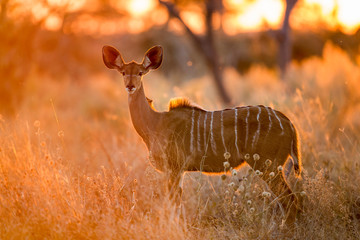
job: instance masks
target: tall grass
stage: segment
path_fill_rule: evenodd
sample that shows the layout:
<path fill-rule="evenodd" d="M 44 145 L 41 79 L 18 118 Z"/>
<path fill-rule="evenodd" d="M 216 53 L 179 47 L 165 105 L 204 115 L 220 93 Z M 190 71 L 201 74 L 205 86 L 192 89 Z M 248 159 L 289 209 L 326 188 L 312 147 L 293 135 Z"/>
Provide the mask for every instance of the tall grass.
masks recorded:
<path fill-rule="evenodd" d="M 145 146 L 135 132 L 129 119 L 126 95 L 121 82 L 111 80 L 106 76 L 95 76 L 86 82 L 55 81 L 39 75 L 34 70 L 25 87 L 25 100 L 17 110 L 17 117 L 9 119 L 3 116 L 0 121 L 0 239 L 7 239 L 180 239 L 358 239 L 360 231 L 360 193 L 359 180 L 360 153 L 359 142 L 360 130 L 357 98 L 359 94 L 360 68 L 339 49 L 326 45 L 323 59 L 314 58 L 299 64 L 292 63 L 285 82 L 280 81 L 274 71 L 255 65 L 246 75 L 241 76 L 231 69 L 225 71 L 226 85 L 231 88 L 235 103 L 271 105 L 287 114 L 295 123 L 301 135 L 304 170 L 303 188 L 297 191 L 305 195 L 304 208 L 293 225 L 284 224 L 280 209 L 273 202 L 273 198 L 265 194 L 268 190 L 263 181 L 246 167 L 222 180 L 221 176 L 212 176 L 190 173 L 184 175 L 182 209 L 177 209 L 168 199 L 163 177 L 149 165 Z M 169 84 L 169 80 L 153 72 L 144 80 L 147 95 L 155 101 L 155 107 L 165 111 L 167 100 L 173 96 L 186 95 L 209 110 L 223 107 L 216 100 L 214 91 L 207 76 L 176 87 Z M 264 177 L 270 177 L 270 173 L 263 173 Z M 290 181 L 294 180 L 292 173 Z"/>

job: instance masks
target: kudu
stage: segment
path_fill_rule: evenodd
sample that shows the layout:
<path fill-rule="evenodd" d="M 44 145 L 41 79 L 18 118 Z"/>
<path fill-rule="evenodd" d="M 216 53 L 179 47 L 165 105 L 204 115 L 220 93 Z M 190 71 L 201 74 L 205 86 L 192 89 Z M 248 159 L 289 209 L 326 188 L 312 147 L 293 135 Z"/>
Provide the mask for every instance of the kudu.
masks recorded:
<path fill-rule="evenodd" d="M 128 96 L 128 101 L 131 118 L 136 131 L 141 136 L 149 151 L 149 158 L 152 165 L 157 169 L 167 174 L 169 181 L 169 190 L 176 196 L 181 197 L 181 188 L 179 184 L 185 171 L 200 171 L 204 173 L 221 173 L 240 166 L 246 162 L 255 170 L 270 172 L 276 172 L 280 170 L 282 174 L 277 174 L 268 184 L 274 194 L 279 197 L 280 201 L 285 208 L 294 207 L 296 200 L 285 179 L 284 172 L 286 164 L 287 174 L 293 167 L 298 177 L 301 171 L 301 164 L 298 135 L 296 129 L 290 120 L 280 112 L 264 106 L 246 106 L 216 111 L 207 111 L 191 104 L 185 99 L 171 100 L 169 106 L 169 111 L 159 112 L 154 109 L 145 95 L 141 78 L 152 69 L 156 69 L 162 64 L 163 50 L 161 46 L 155 46 L 147 51 L 142 63 L 131 62 L 125 63 L 120 53 L 114 48 L 110 46 L 103 46 L 103 61 L 108 68 L 118 70 L 123 76 Z M 224 169 L 224 153 L 227 158 L 228 169 Z"/>

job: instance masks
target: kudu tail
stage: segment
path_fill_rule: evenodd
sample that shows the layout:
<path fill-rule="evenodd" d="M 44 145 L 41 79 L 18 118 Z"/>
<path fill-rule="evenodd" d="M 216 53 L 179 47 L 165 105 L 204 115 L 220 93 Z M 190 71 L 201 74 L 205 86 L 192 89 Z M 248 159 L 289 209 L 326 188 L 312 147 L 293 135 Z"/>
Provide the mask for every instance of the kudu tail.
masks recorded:
<path fill-rule="evenodd" d="M 293 127 L 294 131 L 294 134 L 292 142 L 291 156 L 293 160 L 293 165 L 296 176 L 300 176 L 302 170 L 302 166 L 300 150 L 300 141 L 298 135 L 298 133 L 295 127 Z"/>

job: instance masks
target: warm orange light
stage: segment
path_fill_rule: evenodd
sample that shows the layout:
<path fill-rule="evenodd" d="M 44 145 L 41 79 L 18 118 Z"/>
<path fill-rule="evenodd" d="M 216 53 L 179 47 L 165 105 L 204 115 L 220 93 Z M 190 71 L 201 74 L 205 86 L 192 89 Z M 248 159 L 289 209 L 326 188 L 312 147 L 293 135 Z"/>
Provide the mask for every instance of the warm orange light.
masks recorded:
<path fill-rule="evenodd" d="M 238 15 L 237 21 L 240 26 L 245 30 L 257 30 L 262 27 L 264 23 L 272 27 L 277 27 L 281 20 L 283 14 L 283 10 L 284 6 L 281 0 L 257 0 L 252 4 L 248 6 L 248 8 L 244 10 L 243 14 Z"/>
<path fill-rule="evenodd" d="M 66 8 L 67 11 L 75 11 L 83 7 L 86 2 L 86 0 L 47 0 L 47 1 L 51 7 L 57 7 Z"/>
<path fill-rule="evenodd" d="M 55 15 L 51 15 L 47 17 L 44 23 L 44 24 L 47 29 L 55 31 L 60 29 L 62 24 L 62 20 L 59 16 Z"/>
<path fill-rule="evenodd" d="M 326 15 L 331 14 L 334 9 L 336 5 L 336 0 L 305 0 L 306 4 L 311 5 L 316 5 L 320 6 L 321 11 L 323 15 Z"/>
<path fill-rule="evenodd" d="M 238 26 L 236 17 L 235 17 L 231 15 L 228 15 L 223 17 L 223 29 L 226 34 L 230 35 L 234 35 L 241 31 Z"/>
<path fill-rule="evenodd" d="M 352 34 L 360 28 L 360 0 L 304 0 L 298 2 L 291 16 L 290 22 L 293 29 L 310 29 L 318 27 L 322 27 L 334 30 L 340 27 L 345 33 Z M 227 34 L 232 35 L 246 31 L 258 31 L 264 28 L 271 28 L 275 29 L 280 27 L 285 9 L 286 0 L 223 0 L 226 11 L 222 17 L 214 18 L 215 28 L 220 27 L 220 19 L 222 22 L 222 27 Z M 94 32 L 99 31 L 98 33 L 119 31 L 124 32 L 138 33 L 145 30 L 154 25 L 164 24 L 168 19 L 168 14 L 165 8 L 160 8 L 156 0 L 110 0 L 111 5 L 116 8 L 127 11 L 130 15 L 124 21 L 121 25 L 108 23 L 110 27 L 103 26 L 102 22 L 93 25 L 89 24 L 89 29 L 84 29 L 84 27 L 78 27 L 83 31 Z M 8 14 L 9 18 L 17 19 L 29 14 L 34 22 L 38 22 L 43 21 L 43 25 L 46 29 L 53 30 L 61 29 L 63 13 L 74 11 L 90 6 L 98 0 L 11 0 L 9 9 L 13 9 Z M 204 27 L 203 5 L 191 4 L 182 9 L 181 14 L 184 20 L 195 33 L 204 33 Z M 91 19 L 83 25 L 100 20 Z M 53 12 L 54 9 L 59 11 Z"/>
<path fill-rule="evenodd" d="M 134 16 L 138 16 L 143 15 L 152 9 L 155 5 L 155 1 L 153 0 L 130 0 L 126 6 L 126 8 L 130 13 L 130 14 Z"/>
<path fill-rule="evenodd" d="M 342 26 L 344 31 L 350 33 L 352 33 L 357 30 L 360 26 L 360 13 L 359 15 L 360 7 L 360 1 L 348 0 L 340 0 L 342 1 L 338 1 L 339 6 L 338 7 L 338 19 Z"/>
<path fill-rule="evenodd" d="M 326 24 L 331 30 L 340 26 L 342 30 L 346 33 L 351 34 L 355 32 L 360 26 L 360 16 L 359 12 L 360 6 L 360 2 L 352 0 L 305 0 L 304 4 L 299 8 L 303 8 L 305 10 L 302 12 L 308 12 L 308 18 L 313 20 L 311 23 L 308 19 L 308 27 Z M 311 11 L 311 7 L 317 7 L 320 11 L 320 17 L 319 12 Z M 297 24 L 295 20 L 295 26 Z"/>
<path fill-rule="evenodd" d="M 184 21 L 189 27 L 193 32 L 198 33 L 203 33 L 205 28 L 204 23 L 204 19 L 202 15 L 198 12 L 186 11 L 182 11 L 181 14 L 181 16 Z"/>

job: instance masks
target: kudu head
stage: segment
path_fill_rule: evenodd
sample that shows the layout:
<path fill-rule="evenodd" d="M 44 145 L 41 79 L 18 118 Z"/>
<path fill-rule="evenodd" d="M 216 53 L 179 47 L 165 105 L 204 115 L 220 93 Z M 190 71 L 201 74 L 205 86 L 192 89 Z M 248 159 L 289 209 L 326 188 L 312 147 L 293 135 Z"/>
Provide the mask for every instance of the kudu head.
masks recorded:
<path fill-rule="evenodd" d="M 103 56 L 103 60 L 106 66 L 111 69 L 115 69 L 119 71 L 123 76 L 126 89 L 129 94 L 135 93 L 141 86 L 142 76 L 144 75 L 152 69 L 157 69 L 161 65 L 163 56 L 163 50 L 161 46 L 155 46 L 151 48 L 146 52 L 142 63 L 137 63 L 133 61 L 128 63 L 125 63 L 119 51 L 113 47 L 109 46 L 104 46 L 102 50 Z"/>

